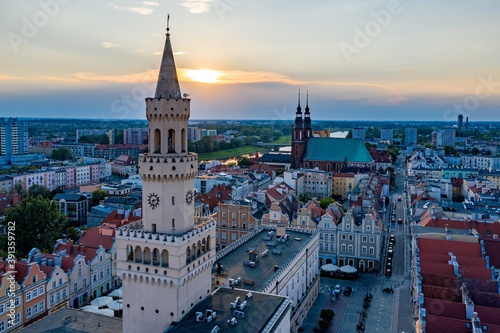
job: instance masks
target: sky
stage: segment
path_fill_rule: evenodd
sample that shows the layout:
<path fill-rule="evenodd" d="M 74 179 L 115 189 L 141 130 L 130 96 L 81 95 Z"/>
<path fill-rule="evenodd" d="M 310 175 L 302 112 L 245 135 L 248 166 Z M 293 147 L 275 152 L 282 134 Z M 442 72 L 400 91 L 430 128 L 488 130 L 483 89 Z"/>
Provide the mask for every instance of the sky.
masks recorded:
<path fill-rule="evenodd" d="M 192 119 L 248 119 L 293 120 L 300 88 L 302 108 L 308 91 L 312 120 L 420 120 L 455 121 L 460 113 L 472 121 L 487 120 L 500 121 L 500 1 L 482 0 L 307 0 L 175 0 L 153 1 L 119 0 L 62 0 L 4 1 L 0 15 L 0 116 L 141 119 L 145 118 L 145 98 L 153 96 L 165 39 L 166 17 L 170 13 L 170 31 L 182 92 L 190 95 Z"/>

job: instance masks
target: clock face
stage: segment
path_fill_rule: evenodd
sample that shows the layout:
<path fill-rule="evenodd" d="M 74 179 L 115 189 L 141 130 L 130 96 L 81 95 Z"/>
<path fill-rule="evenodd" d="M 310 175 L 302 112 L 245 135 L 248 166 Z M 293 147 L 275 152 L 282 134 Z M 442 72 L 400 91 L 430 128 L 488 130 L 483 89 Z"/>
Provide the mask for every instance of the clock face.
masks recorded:
<path fill-rule="evenodd" d="M 159 204 L 160 199 L 159 198 L 157 194 L 154 193 L 150 193 L 148 197 L 148 203 L 152 209 L 155 209 Z"/>
<path fill-rule="evenodd" d="M 190 205 L 192 203 L 194 195 L 193 192 L 194 191 L 188 190 L 186 194 L 186 198 L 185 199 L 187 204 Z"/>

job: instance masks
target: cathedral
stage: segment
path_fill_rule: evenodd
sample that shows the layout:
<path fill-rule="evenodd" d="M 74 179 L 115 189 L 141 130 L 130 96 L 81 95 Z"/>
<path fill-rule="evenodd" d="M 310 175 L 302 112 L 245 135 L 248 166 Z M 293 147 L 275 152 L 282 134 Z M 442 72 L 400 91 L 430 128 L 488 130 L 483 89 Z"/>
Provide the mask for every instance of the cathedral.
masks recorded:
<path fill-rule="evenodd" d="M 356 172 L 360 170 L 364 170 L 375 171 L 375 163 L 363 141 L 356 139 L 322 137 L 318 137 L 312 129 L 311 122 L 311 115 L 309 106 L 308 93 L 306 96 L 306 106 L 303 114 L 300 104 L 300 90 L 297 109 L 292 131 L 291 169 L 311 169 L 316 168 L 328 172 Z"/>

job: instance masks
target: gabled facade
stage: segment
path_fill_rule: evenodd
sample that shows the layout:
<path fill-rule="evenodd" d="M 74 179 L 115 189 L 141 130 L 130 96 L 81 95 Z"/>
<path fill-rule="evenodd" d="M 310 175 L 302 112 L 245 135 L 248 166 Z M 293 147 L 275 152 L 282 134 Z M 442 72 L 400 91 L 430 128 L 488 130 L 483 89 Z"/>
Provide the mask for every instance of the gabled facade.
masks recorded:
<path fill-rule="evenodd" d="M 16 262 L 16 280 L 23 291 L 23 306 L 24 312 L 23 316 L 25 319 L 24 323 L 27 324 L 46 314 L 47 313 L 46 302 L 46 276 L 37 263 L 24 263 Z"/>
<path fill-rule="evenodd" d="M 49 313 L 55 312 L 60 308 L 68 306 L 69 294 L 69 275 L 59 266 L 54 267 L 41 265 L 41 269 L 47 274 L 47 309 Z"/>
<path fill-rule="evenodd" d="M 337 234 L 337 257 L 339 266 L 348 265 L 356 267 L 360 271 L 369 271 L 379 270 L 380 266 L 381 246 L 381 225 L 382 221 L 378 221 L 374 212 L 365 213 L 358 208 L 349 211 L 343 216 L 343 221 L 339 226 Z"/>
<path fill-rule="evenodd" d="M 15 278 L 15 273 L 11 273 L 8 262 L 0 261 L 0 268 L 1 272 L 0 281 L 0 332 L 12 332 L 18 329 L 23 325 L 24 321 L 23 295 L 21 287 Z"/>

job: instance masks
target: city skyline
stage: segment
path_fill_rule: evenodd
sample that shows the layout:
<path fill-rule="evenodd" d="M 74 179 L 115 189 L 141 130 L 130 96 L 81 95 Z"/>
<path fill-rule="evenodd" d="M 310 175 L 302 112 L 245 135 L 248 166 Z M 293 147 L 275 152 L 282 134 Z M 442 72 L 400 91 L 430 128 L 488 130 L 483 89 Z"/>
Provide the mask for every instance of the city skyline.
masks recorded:
<path fill-rule="evenodd" d="M 497 114 L 500 103 L 500 68 L 495 59 L 499 46 L 494 43 L 494 33 L 500 24 L 494 20 L 500 4 L 483 1 L 474 4 L 463 1 L 435 4 L 430 1 L 396 1 L 316 3 L 284 2 L 269 4 L 230 0 L 208 0 L 158 3 L 150 1 L 123 1 L 119 4 L 91 1 L 84 4 L 63 0 L 49 0 L 39 4 L 11 4 L 0 16 L 5 37 L 0 44 L 4 60 L 0 70 L 0 116 L 39 117 L 145 119 L 145 97 L 153 96 L 164 38 L 166 13 L 171 14 L 170 27 L 182 92 L 193 98 L 193 119 L 252 119 L 293 120 L 297 100 L 297 90 L 302 89 L 302 104 L 307 89 L 313 120 L 418 120 L 455 121 L 460 113 L 472 120 L 500 120 Z"/>

